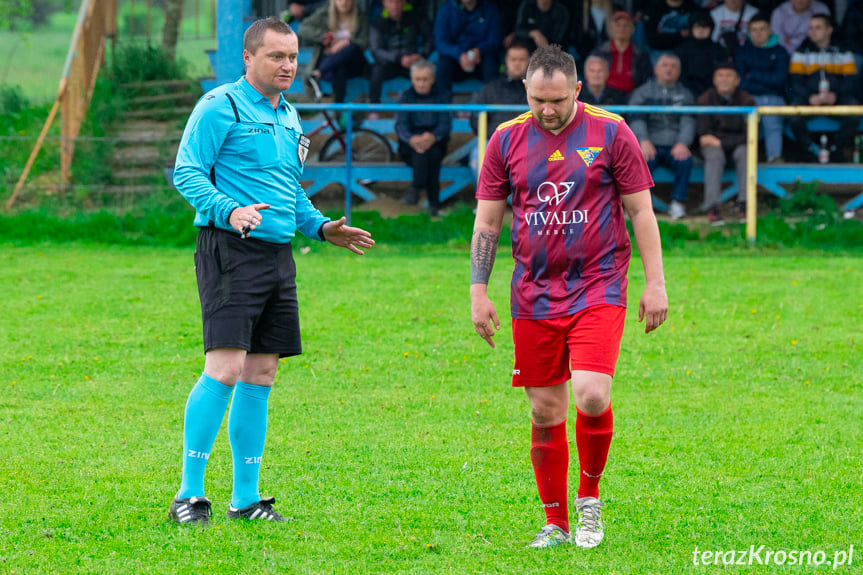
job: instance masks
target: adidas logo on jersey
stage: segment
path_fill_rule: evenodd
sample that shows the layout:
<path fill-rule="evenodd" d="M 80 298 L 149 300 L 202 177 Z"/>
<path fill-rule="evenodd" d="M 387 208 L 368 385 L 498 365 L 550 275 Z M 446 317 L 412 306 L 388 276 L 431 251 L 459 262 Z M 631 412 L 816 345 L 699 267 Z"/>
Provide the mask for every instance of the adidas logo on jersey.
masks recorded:
<path fill-rule="evenodd" d="M 551 156 L 547 157 L 549 162 L 556 161 L 561 161 L 565 160 L 565 156 L 561 153 L 559 149 L 553 152 Z"/>

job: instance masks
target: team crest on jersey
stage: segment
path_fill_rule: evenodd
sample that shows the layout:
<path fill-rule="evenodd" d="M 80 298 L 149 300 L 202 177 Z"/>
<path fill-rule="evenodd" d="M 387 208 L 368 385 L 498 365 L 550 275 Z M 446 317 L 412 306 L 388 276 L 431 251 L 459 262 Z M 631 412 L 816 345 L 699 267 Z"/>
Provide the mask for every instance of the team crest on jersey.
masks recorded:
<path fill-rule="evenodd" d="M 310 144 L 310 140 L 305 135 L 301 135 L 299 139 L 298 146 L 298 158 L 301 164 L 304 165 L 307 157 Z"/>
<path fill-rule="evenodd" d="M 577 152 L 581 157 L 589 168 L 596 158 L 603 149 L 602 147 L 585 147 L 583 148 L 576 148 Z"/>
<path fill-rule="evenodd" d="M 548 158 L 549 162 L 566 160 L 563 154 L 561 153 L 559 149 L 556 149 Z"/>

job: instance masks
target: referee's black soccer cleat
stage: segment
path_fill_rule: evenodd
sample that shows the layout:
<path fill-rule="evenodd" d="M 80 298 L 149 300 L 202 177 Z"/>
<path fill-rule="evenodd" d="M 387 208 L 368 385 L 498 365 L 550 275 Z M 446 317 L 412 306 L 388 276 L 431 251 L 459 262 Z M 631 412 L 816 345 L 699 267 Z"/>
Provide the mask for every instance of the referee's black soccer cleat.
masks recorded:
<path fill-rule="evenodd" d="M 169 517 L 175 522 L 180 525 L 191 524 L 199 524 L 203 526 L 207 525 L 212 514 L 212 504 L 208 498 L 201 496 L 195 496 L 190 498 L 174 499 L 169 511 Z"/>
<path fill-rule="evenodd" d="M 230 506 L 226 516 L 230 519 L 242 519 L 255 520 L 260 519 L 272 521 L 287 521 L 289 520 L 273 510 L 272 506 L 275 502 L 275 497 L 268 497 L 247 507 L 240 509 Z"/>

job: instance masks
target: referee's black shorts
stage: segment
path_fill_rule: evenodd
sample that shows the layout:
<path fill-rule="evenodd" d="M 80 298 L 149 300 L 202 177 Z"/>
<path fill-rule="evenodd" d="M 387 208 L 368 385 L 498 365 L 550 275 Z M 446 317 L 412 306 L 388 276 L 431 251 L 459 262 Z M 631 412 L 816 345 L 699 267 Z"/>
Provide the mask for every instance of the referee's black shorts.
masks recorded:
<path fill-rule="evenodd" d="M 202 312 L 204 348 L 205 352 L 215 348 L 240 348 L 250 353 L 277 354 L 282 358 L 302 353 L 295 277 L 296 273 L 291 244 L 274 244 L 250 238 L 243 239 L 237 234 L 212 227 L 200 228 L 197 239 L 195 265 Z"/>

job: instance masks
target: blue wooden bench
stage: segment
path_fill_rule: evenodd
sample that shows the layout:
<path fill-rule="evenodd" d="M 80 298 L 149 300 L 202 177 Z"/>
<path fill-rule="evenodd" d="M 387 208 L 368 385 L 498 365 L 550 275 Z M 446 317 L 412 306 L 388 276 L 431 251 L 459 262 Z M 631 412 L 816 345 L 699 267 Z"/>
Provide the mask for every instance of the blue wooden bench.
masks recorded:
<path fill-rule="evenodd" d="M 757 172 L 757 184 L 781 199 L 788 194 L 781 184 L 792 184 L 797 181 L 806 182 L 818 181 L 828 184 L 863 184 L 863 165 L 847 164 L 824 165 L 819 164 L 759 164 Z M 735 170 L 725 170 L 722 177 L 722 183 L 732 183 L 722 191 L 721 200 L 724 202 L 737 197 L 737 185 Z M 652 173 L 655 183 L 673 183 L 673 171 L 661 165 Z M 863 206 L 863 192 L 840 207 L 844 211 L 857 209 Z M 704 166 L 695 164 L 689 181 L 696 184 L 704 182 Z M 667 212 L 668 207 L 665 202 L 653 196 L 653 207 L 658 211 Z"/>
<path fill-rule="evenodd" d="M 353 164 L 351 170 L 351 181 L 350 185 L 352 193 L 366 201 L 371 201 L 377 198 L 374 193 L 365 184 L 370 181 L 379 182 L 410 182 L 412 178 L 412 168 L 402 163 L 382 164 L 371 165 Z M 337 183 L 345 185 L 345 167 L 326 164 L 306 164 L 302 179 L 307 195 L 311 197 L 325 186 L 331 183 Z M 475 183 L 475 177 L 468 166 L 442 166 L 440 176 L 442 186 L 440 192 L 440 202 L 445 201 L 457 193 L 466 186 Z"/>

